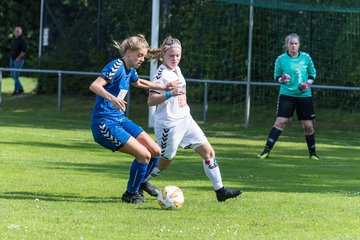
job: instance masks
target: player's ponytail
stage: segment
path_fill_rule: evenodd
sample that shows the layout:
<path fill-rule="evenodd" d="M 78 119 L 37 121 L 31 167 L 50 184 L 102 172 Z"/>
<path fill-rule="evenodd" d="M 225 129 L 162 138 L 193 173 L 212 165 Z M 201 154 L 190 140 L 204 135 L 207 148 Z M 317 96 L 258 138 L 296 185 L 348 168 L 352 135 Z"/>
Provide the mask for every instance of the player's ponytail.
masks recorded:
<path fill-rule="evenodd" d="M 145 38 L 146 37 L 142 34 L 137 34 L 137 35 L 127 38 L 123 41 L 121 43 L 118 41 L 113 41 L 113 46 L 119 50 L 121 56 L 124 56 L 127 50 L 134 51 L 136 51 L 142 48 L 142 47 L 149 48 L 149 45 Z"/>
<path fill-rule="evenodd" d="M 148 52 L 147 58 L 158 59 L 162 61 L 163 61 L 163 57 L 167 50 L 173 48 L 180 48 L 181 50 L 181 42 L 177 39 L 170 36 L 168 36 L 163 42 L 160 48 L 154 49 L 149 49 Z"/>

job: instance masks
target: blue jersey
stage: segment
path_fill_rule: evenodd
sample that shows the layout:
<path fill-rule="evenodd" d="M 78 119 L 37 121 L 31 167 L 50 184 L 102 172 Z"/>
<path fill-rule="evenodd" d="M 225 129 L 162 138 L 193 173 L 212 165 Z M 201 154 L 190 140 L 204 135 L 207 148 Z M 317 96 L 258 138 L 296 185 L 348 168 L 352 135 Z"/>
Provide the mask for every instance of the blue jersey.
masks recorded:
<path fill-rule="evenodd" d="M 134 83 L 138 80 L 138 76 L 135 68 L 127 69 L 123 60 L 120 58 L 112 61 L 105 66 L 101 73 L 100 77 L 104 78 L 108 83 L 104 86 L 105 90 L 114 96 L 118 98 L 124 99 L 129 89 L 130 83 Z M 96 96 L 96 102 L 92 114 L 91 124 L 98 124 L 103 122 L 114 121 L 119 121 L 124 118 L 124 114 L 123 110 L 117 110 L 109 100 L 105 99 L 100 96 Z"/>

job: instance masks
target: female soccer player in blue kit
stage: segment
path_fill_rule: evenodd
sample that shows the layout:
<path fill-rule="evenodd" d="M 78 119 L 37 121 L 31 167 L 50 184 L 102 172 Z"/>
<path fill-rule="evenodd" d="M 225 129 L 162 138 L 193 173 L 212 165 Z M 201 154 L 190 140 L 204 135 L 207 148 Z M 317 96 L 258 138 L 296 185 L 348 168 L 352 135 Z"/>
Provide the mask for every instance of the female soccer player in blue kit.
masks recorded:
<path fill-rule="evenodd" d="M 280 84 L 280 93 L 277 106 L 277 118 L 270 132 L 265 146 L 263 152 L 257 156 L 261 159 L 265 159 L 269 157 L 270 152 L 288 121 L 296 108 L 298 119 L 302 121 L 310 159 L 316 160 L 320 159 L 316 153 L 314 124 L 315 114 L 313 104 L 312 94 L 310 86 L 313 84 L 316 76 L 316 71 L 312 60 L 309 54 L 299 51 L 300 45 L 300 40 L 298 34 L 290 34 L 285 39 L 285 46 L 286 52 L 281 55 L 276 59 L 275 65 L 274 80 Z"/>
<path fill-rule="evenodd" d="M 139 190 L 140 188 L 152 195 L 157 195 L 156 188 L 151 185 L 147 182 L 142 183 L 147 171 L 149 174 L 158 163 L 160 152 L 160 148 L 144 130 L 126 117 L 123 115 L 126 108 L 126 102 L 124 99 L 129 89 L 130 83 L 137 88 L 165 90 L 169 91 L 173 89 L 172 85 L 166 86 L 160 83 L 153 83 L 147 80 L 139 79 L 136 70 L 143 63 L 149 49 L 149 45 L 143 35 L 139 34 L 128 38 L 121 43 L 115 42 L 114 46 L 119 49 L 121 57 L 112 61 L 106 65 L 97 79 L 91 83 L 90 90 L 96 94 L 96 102 L 92 113 L 91 126 L 94 139 L 97 143 L 104 147 L 113 151 L 118 151 L 129 154 L 135 157 L 130 169 L 130 175 L 126 191 L 122 196 L 122 201 L 129 203 L 141 203 L 144 201 L 143 196 Z"/>

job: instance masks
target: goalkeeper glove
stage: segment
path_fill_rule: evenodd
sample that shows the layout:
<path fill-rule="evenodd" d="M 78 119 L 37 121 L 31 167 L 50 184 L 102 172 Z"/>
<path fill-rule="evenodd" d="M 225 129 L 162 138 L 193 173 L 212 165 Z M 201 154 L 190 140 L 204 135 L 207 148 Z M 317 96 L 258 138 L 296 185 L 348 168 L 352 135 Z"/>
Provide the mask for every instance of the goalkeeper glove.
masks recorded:
<path fill-rule="evenodd" d="M 283 74 L 278 80 L 278 82 L 282 84 L 283 83 L 289 82 L 290 80 L 290 76 L 287 74 Z"/>
<path fill-rule="evenodd" d="M 304 82 L 299 85 L 299 90 L 305 92 L 310 87 L 313 82 L 313 80 L 309 80 L 306 82 Z"/>

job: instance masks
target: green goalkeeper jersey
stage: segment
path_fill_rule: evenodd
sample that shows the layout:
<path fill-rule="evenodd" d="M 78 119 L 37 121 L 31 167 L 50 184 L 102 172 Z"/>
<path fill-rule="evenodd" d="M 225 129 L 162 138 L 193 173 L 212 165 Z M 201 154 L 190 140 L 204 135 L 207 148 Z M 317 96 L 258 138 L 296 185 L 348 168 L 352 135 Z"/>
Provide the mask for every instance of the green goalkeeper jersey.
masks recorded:
<path fill-rule="evenodd" d="M 280 86 L 280 94 L 295 97 L 308 97 L 313 96 L 310 87 L 305 91 L 300 91 L 299 87 L 301 83 L 306 82 L 310 79 L 315 80 L 316 75 L 316 71 L 312 60 L 309 54 L 300 51 L 298 56 L 296 58 L 292 58 L 287 52 L 281 55 L 276 59 L 275 66 L 274 76 L 275 80 L 276 80 L 284 74 L 288 74 L 290 77 L 290 81 L 286 83 L 282 83 Z"/>

